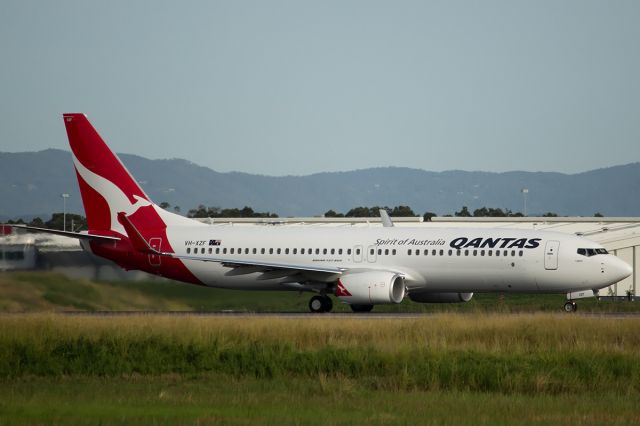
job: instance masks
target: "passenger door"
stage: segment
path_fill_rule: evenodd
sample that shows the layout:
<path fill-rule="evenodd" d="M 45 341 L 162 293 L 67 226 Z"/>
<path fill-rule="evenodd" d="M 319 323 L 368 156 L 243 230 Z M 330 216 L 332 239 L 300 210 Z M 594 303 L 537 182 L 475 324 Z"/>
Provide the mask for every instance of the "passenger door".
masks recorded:
<path fill-rule="evenodd" d="M 544 258 L 545 269 L 550 270 L 554 270 L 558 269 L 558 256 L 559 246 L 560 242 L 552 240 L 547 242 L 545 248 L 545 260 Z"/>

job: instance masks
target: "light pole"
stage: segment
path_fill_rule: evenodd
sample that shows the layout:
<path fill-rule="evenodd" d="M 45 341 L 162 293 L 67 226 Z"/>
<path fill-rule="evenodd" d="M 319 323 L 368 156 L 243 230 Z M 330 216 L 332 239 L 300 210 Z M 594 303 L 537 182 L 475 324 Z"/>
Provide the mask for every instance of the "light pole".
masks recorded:
<path fill-rule="evenodd" d="M 527 188 L 523 188 L 521 191 L 523 195 L 524 207 L 524 211 L 523 213 L 526 218 L 527 214 L 527 195 L 529 191 Z"/>
<path fill-rule="evenodd" d="M 68 193 L 64 193 L 60 195 L 63 199 L 63 231 L 66 231 L 66 203 L 68 197 L 69 199 L 69 195 Z"/>

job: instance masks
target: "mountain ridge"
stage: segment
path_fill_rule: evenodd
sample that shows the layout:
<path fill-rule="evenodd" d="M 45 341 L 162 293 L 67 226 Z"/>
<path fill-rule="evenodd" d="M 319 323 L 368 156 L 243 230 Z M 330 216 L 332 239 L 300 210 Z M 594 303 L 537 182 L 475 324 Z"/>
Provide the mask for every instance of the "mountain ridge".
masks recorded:
<path fill-rule="evenodd" d="M 562 215 L 592 216 L 596 211 L 609 216 L 640 216 L 640 162 L 635 162 L 576 173 L 515 171 L 499 172 L 452 170 L 437 172 L 405 167 L 378 167 L 336 172 L 320 172 L 307 175 L 268 176 L 236 171 L 219 172 L 185 159 L 152 159 L 130 154 L 118 154 L 121 160 L 155 202 L 165 201 L 180 206 L 183 213 L 201 204 L 228 208 L 250 206 L 257 211 L 269 211 L 284 216 L 309 216 L 320 215 L 329 209 L 344 212 L 355 206 L 389 205 L 409 205 L 418 214 L 430 211 L 439 214 L 451 214 L 465 205 L 471 210 L 484 206 L 506 208 L 515 211 L 523 211 L 523 188 L 528 188 L 527 209 L 530 216 L 550 211 Z M 52 148 L 36 152 L 0 153 L 0 220 L 33 216 L 47 217 L 62 210 L 61 192 L 70 193 L 66 211 L 83 214 L 70 152 Z"/>

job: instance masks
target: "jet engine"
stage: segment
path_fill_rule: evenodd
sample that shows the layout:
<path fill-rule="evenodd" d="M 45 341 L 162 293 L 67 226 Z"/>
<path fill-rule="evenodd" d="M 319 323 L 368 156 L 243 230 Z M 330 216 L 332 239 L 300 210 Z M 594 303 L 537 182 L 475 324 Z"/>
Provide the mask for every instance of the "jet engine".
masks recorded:
<path fill-rule="evenodd" d="M 430 292 L 421 292 L 412 291 L 408 295 L 411 300 L 415 302 L 422 303 L 454 303 L 467 302 L 471 300 L 473 296 L 473 293 L 464 293 L 442 292 L 438 293 Z"/>
<path fill-rule="evenodd" d="M 370 272 L 353 273 L 342 276 L 339 280 L 336 287 L 335 293 L 338 298 L 350 304 L 365 304 L 369 305 L 378 304 L 389 304 L 393 303 L 397 304 L 402 302 L 406 291 L 403 277 L 397 273 L 384 271 L 368 271 Z"/>

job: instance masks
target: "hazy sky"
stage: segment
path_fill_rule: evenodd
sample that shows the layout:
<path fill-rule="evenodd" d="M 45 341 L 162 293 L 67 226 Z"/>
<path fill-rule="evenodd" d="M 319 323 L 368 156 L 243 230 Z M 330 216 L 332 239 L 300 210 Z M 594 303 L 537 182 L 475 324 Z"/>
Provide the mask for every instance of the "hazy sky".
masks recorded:
<path fill-rule="evenodd" d="M 392 165 L 434 170 L 458 169 L 496 171 L 515 170 L 575 172 L 640 160 L 640 1 L 533 0 L 527 1 L 300 1 L 51 1 L 3 0 L 0 4 L 0 151 L 33 151 L 51 147 L 68 149 L 61 113 L 85 112 L 114 150 L 154 158 L 184 158 L 220 171 L 234 170 L 272 175 L 299 174 Z"/>

